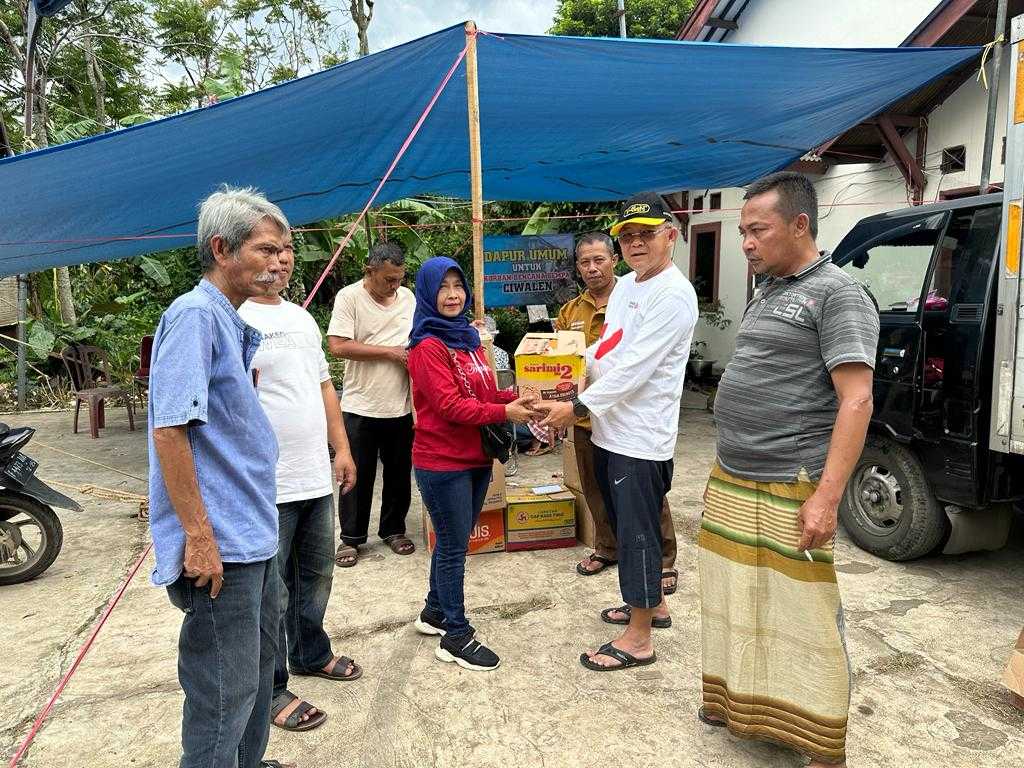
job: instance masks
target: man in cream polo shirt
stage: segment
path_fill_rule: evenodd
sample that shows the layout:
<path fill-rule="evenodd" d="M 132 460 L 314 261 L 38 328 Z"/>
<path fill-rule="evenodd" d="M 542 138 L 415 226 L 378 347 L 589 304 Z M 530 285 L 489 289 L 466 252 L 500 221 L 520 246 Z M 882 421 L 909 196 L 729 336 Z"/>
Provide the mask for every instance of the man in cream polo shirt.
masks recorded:
<path fill-rule="evenodd" d="M 354 490 L 340 498 L 341 543 L 336 554 L 337 565 L 349 568 L 357 563 L 359 545 L 367 541 L 378 457 L 383 465 L 383 489 L 378 534 L 396 554 L 410 555 L 416 548 L 406 535 L 405 522 L 411 500 L 411 456 L 413 427 L 406 347 L 411 330 L 415 301 L 413 293 L 401 285 L 405 275 L 405 256 L 399 245 L 389 242 L 376 244 L 368 254 L 364 279 L 343 288 L 337 295 L 328 331 L 328 348 L 332 355 L 346 360 L 341 404 L 346 428 L 359 479 Z"/>

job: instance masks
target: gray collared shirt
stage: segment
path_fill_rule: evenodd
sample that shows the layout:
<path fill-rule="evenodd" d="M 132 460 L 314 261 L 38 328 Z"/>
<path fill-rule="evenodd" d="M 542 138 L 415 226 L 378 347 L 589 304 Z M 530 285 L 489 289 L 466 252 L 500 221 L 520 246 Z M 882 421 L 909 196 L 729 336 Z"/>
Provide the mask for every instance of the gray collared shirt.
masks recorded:
<path fill-rule="evenodd" d="M 854 278 L 833 264 L 827 251 L 819 259 L 794 275 L 769 279 L 747 307 L 737 336 L 735 352 L 720 381 L 714 408 L 718 431 L 717 451 L 719 464 L 729 473 L 749 480 L 793 482 L 804 469 L 813 480 L 821 478 L 838 407 L 830 372 L 843 363 L 862 363 L 874 368 L 879 332 L 878 312 L 870 298 Z"/>

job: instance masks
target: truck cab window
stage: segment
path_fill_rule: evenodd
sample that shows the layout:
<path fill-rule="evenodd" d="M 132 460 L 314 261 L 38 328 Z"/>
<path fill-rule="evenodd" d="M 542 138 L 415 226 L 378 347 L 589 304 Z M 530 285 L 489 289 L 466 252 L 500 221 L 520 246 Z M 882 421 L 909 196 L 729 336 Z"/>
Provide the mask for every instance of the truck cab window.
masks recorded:
<path fill-rule="evenodd" d="M 933 254 L 941 232 L 935 230 L 921 229 L 879 242 L 858 255 L 842 267 L 870 292 L 877 303 L 880 312 L 916 312 Z M 946 291 L 944 300 L 948 306 L 949 281 L 947 276 L 941 289 Z"/>

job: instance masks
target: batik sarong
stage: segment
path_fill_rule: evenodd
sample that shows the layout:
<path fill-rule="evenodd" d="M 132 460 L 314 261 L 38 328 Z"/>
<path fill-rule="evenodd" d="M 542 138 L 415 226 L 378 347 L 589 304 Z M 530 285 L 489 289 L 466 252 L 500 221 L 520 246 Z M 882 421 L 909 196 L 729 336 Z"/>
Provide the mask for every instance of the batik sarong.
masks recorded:
<path fill-rule="evenodd" d="M 816 490 L 814 482 L 772 483 L 750 481 L 731 476 L 715 464 L 708 483 L 703 518 L 698 539 L 703 651 L 703 705 L 707 714 L 726 719 L 729 730 L 737 736 L 776 742 L 823 762 L 837 763 L 845 760 L 845 742 L 850 693 L 850 675 L 843 635 L 842 609 L 833 562 L 833 543 L 807 553 L 796 548 L 801 534 L 796 517 L 803 502 Z"/>

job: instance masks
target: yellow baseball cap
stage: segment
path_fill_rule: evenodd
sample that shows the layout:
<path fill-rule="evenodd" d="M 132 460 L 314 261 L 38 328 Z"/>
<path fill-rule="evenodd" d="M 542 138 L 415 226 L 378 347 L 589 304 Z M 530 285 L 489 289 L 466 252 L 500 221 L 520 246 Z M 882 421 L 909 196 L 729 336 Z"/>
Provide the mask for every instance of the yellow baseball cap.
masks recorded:
<path fill-rule="evenodd" d="M 673 220 L 671 209 L 660 195 L 655 193 L 646 193 L 635 196 L 624 202 L 617 219 L 610 228 L 610 235 L 615 238 L 623 226 L 629 223 L 657 226 Z"/>

